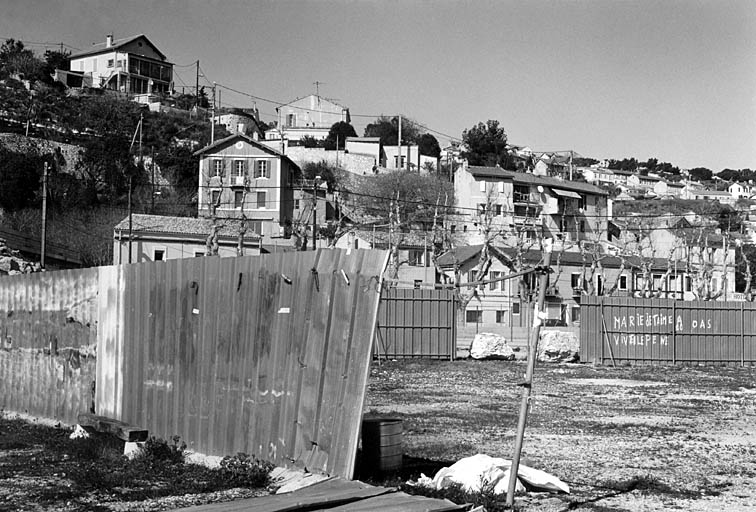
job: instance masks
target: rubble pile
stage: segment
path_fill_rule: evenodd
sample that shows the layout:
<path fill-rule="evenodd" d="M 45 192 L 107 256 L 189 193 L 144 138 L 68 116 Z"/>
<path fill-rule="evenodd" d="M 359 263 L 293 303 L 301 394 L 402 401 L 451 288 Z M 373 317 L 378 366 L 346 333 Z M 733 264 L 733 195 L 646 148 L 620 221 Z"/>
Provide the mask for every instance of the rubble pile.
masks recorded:
<path fill-rule="evenodd" d="M 8 247 L 5 240 L 0 237 L 0 276 L 7 275 L 13 275 L 25 273 L 37 272 L 41 270 L 40 263 L 29 261 L 23 258 L 18 251 L 14 251 Z"/>

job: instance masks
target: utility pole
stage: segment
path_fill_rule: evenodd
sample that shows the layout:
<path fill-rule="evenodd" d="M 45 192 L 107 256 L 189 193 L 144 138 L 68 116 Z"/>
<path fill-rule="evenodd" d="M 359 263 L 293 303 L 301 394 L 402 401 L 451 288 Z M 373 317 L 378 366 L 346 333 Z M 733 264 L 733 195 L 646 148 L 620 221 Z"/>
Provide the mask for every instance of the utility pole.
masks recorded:
<path fill-rule="evenodd" d="M 397 152 L 397 160 L 396 169 L 402 169 L 401 160 L 401 155 L 402 157 L 401 151 L 402 129 L 402 117 L 400 114 L 398 117 L 398 129 Z"/>
<path fill-rule="evenodd" d="M 569 168 L 569 180 L 572 181 L 573 177 L 573 155 L 574 151 L 570 149 Z"/>
<path fill-rule="evenodd" d="M 131 264 L 132 262 L 132 198 L 132 178 L 133 177 L 129 176 L 128 183 L 128 219 L 129 217 L 128 226 L 128 263 Z"/>
<path fill-rule="evenodd" d="M 534 372 L 537 358 L 537 351 L 541 325 L 545 316 L 543 310 L 545 300 L 546 288 L 548 284 L 548 274 L 551 263 L 552 239 L 544 239 L 543 263 L 540 272 L 538 284 L 538 297 L 533 317 L 533 326 L 529 338 L 527 367 L 524 381 L 518 384 L 522 389 L 522 397 L 511 468 L 506 503 L 509 508 L 513 508 L 519 465 L 531 396 Z"/>
<path fill-rule="evenodd" d="M 196 74 L 195 95 L 195 108 L 197 109 L 197 113 L 199 113 L 199 72 L 200 74 L 199 67 L 199 58 L 196 62 Z"/>
<path fill-rule="evenodd" d="M 317 225 L 317 191 L 319 182 L 321 178 L 318 174 L 315 178 L 313 182 L 313 207 L 312 242 L 312 249 L 316 251 Z"/>
<path fill-rule="evenodd" d="M 155 181 L 154 158 L 154 147 L 151 146 L 151 204 L 151 213 L 154 213 L 155 201 Z"/>
<path fill-rule="evenodd" d="M 42 216 L 41 239 L 41 250 L 40 265 L 43 270 L 45 267 L 46 247 L 46 231 L 47 209 L 47 192 L 48 170 L 48 163 L 44 162 L 44 167 L 42 185 L 43 185 L 42 190 L 43 197 L 42 204 Z"/>
<path fill-rule="evenodd" d="M 215 118 L 214 120 L 215 114 L 215 104 L 216 96 L 215 98 L 216 90 L 216 82 L 213 82 L 212 96 L 213 94 L 211 109 L 211 139 L 210 143 L 213 144 L 214 142 L 214 132 Z"/>

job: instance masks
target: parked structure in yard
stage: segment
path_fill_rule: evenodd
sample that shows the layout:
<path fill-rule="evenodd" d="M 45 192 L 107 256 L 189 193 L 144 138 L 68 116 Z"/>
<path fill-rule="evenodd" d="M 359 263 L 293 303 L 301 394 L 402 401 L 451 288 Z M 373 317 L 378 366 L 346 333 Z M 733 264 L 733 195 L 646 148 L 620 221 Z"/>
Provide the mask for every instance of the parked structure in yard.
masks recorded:
<path fill-rule="evenodd" d="M 173 88 L 173 64 L 168 61 L 166 57 L 144 34 L 115 40 L 112 35 L 108 35 L 105 42 L 93 45 L 93 49 L 72 55 L 70 62 L 72 72 L 84 73 L 84 78 L 96 87 L 127 93 L 131 95 L 162 95 L 170 93 Z"/>
<path fill-rule="evenodd" d="M 207 238 L 211 234 L 213 222 L 210 218 L 197 218 L 134 214 L 132 218 L 132 227 L 131 244 L 129 244 L 129 218 L 125 218 L 114 227 L 114 239 L 113 264 L 136 263 L 148 261 L 158 261 L 205 256 L 207 252 Z M 240 221 L 221 219 L 218 223 L 218 255 L 223 257 L 238 256 Z M 259 255 L 261 251 L 261 236 L 250 232 L 244 236 L 242 242 L 244 255 Z M 129 249 L 131 245 L 131 258 L 129 258 Z"/>
<path fill-rule="evenodd" d="M 200 217 L 210 217 L 247 219 L 250 232 L 265 237 L 266 243 L 272 237 L 281 237 L 285 235 L 285 227 L 293 218 L 294 201 L 292 183 L 301 170 L 292 160 L 258 141 L 241 134 L 233 134 L 194 153 L 200 157 L 198 177 L 198 208 Z"/>

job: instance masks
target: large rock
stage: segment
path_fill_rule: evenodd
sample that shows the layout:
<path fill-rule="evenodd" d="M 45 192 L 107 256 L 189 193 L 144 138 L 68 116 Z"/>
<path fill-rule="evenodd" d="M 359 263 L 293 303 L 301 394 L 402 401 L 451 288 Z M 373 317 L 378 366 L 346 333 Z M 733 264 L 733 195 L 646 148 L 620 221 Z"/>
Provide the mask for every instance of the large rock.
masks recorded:
<path fill-rule="evenodd" d="M 538 350 L 538 360 L 548 362 L 577 362 L 579 359 L 579 340 L 576 333 L 563 331 L 550 330 L 541 332 Z"/>
<path fill-rule="evenodd" d="M 506 339 L 499 335 L 492 333 L 477 333 L 470 348 L 470 356 L 474 359 L 486 359 L 515 360 L 515 355 L 513 350 L 507 343 Z"/>

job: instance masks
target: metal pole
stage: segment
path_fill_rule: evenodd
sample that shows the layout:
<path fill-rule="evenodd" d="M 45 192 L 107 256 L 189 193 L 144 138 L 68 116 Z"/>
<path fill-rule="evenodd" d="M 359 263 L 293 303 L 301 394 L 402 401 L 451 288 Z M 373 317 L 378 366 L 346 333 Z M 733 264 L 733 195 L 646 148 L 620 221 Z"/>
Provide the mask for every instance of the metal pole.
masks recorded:
<path fill-rule="evenodd" d="M 402 153 L 401 150 L 402 126 L 402 117 L 400 114 L 398 117 L 398 129 L 397 152 L 397 158 L 396 169 L 402 169 L 401 160 Z"/>
<path fill-rule="evenodd" d="M 552 239 L 544 239 L 543 269 L 539 277 L 539 287 L 537 304 L 534 312 L 533 323 L 529 345 L 527 368 L 524 382 L 519 384 L 522 388 L 522 397 L 520 411 L 510 474 L 506 504 L 511 509 L 514 504 L 514 496 L 516 488 L 518 471 L 526 425 L 537 355 L 537 351 L 541 324 L 543 319 L 542 312 L 545 300 L 545 294 L 548 283 L 548 272 L 551 263 Z"/>
<path fill-rule="evenodd" d="M 216 89 L 216 82 L 213 82 L 213 87 L 212 91 L 213 97 L 211 108 L 211 139 L 210 143 L 213 144 L 214 142 L 214 134 L 215 130 L 214 129 L 215 121 L 214 116 L 215 118 L 215 105 L 216 97 L 215 99 Z"/>
<path fill-rule="evenodd" d="M 151 213 L 154 213 L 155 201 L 155 181 L 154 158 L 154 147 L 151 147 Z"/>
<path fill-rule="evenodd" d="M 130 175 L 128 182 L 129 189 L 128 192 L 128 212 L 129 222 L 128 220 L 129 227 L 129 231 L 128 248 L 129 252 L 128 257 L 128 264 L 132 263 L 132 179 Z"/>
<path fill-rule="evenodd" d="M 312 239 L 312 249 L 316 251 L 316 243 L 317 221 L 317 187 L 320 176 L 316 176 L 313 182 L 313 201 L 312 206 L 313 210 Z"/>
<path fill-rule="evenodd" d="M 44 166 L 42 185 L 43 185 L 42 190 L 43 197 L 42 204 L 42 216 L 41 239 L 41 255 L 40 262 L 41 268 L 45 269 L 46 242 L 47 198 L 48 165 L 45 161 Z"/>

